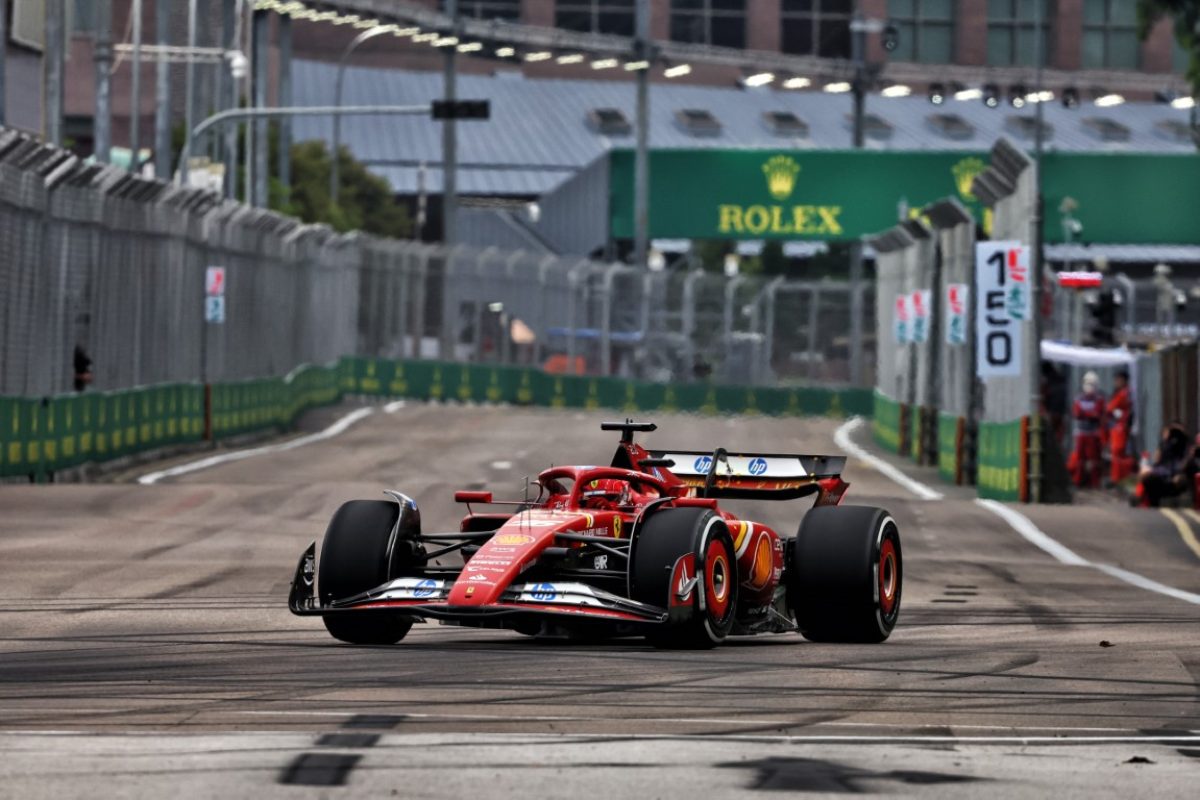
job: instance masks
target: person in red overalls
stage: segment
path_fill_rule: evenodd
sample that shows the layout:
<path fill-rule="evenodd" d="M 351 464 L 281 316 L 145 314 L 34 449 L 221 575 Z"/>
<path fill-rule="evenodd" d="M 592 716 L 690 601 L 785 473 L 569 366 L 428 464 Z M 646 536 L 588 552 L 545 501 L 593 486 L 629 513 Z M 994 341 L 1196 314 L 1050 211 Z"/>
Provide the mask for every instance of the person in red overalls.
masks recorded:
<path fill-rule="evenodd" d="M 1072 414 L 1075 421 L 1074 446 L 1069 465 L 1073 482 L 1078 487 L 1098 488 L 1101 481 L 1102 434 L 1105 409 L 1105 398 L 1098 388 L 1098 378 L 1095 372 L 1088 371 L 1082 381 L 1082 391 L 1073 404 Z"/>
<path fill-rule="evenodd" d="M 1133 472 L 1134 460 L 1127 452 L 1133 421 L 1133 404 L 1129 384 L 1128 372 L 1121 370 L 1116 373 L 1114 379 L 1114 391 L 1106 406 L 1106 415 L 1109 427 L 1108 432 L 1109 448 L 1111 464 L 1110 475 L 1112 483 L 1116 485 Z"/>

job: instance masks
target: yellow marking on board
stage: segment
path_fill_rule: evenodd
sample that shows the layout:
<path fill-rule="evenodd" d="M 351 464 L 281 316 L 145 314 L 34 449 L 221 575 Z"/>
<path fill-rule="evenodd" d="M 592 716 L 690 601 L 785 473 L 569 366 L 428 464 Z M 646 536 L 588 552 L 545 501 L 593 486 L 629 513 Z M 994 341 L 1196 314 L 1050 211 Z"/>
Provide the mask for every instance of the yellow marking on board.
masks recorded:
<path fill-rule="evenodd" d="M 614 538 L 621 538 L 622 532 L 622 518 L 618 515 L 614 517 L 613 522 L 613 526 Z"/>

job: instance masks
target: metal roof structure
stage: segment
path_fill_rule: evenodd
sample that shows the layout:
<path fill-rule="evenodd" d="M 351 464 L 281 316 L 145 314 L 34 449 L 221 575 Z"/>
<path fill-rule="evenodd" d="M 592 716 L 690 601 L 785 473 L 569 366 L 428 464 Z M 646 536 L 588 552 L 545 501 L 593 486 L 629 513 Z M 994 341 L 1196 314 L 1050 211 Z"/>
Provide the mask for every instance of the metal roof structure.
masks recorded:
<path fill-rule="evenodd" d="M 603 80 L 528 79 L 515 72 L 501 72 L 491 76 L 459 75 L 458 97 L 491 100 L 491 120 L 459 123 L 460 191 L 466 194 L 536 196 L 551 190 L 613 148 L 633 148 L 634 134 L 600 134 L 592 120 L 596 109 L 617 109 L 632 121 L 635 100 L 632 82 Z M 849 149 L 852 143 L 850 95 L 808 91 L 724 88 L 652 83 L 650 146 L 656 149 Z M 1033 117 L 1033 106 L 988 108 L 979 101 L 948 101 L 936 106 L 923 97 L 889 98 L 872 95 L 866 109 L 877 121 L 865 144 L 868 149 L 905 151 L 938 150 L 988 151 L 999 136 L 1007 134 L 1021 144 L 1019 118 Z M 1111 108 L 1080 107 L 1071 110 L 1050 102 L 1043 111 L 1049 132 L 1046 151 L 1081 152 L 1196 153 L 1192 140 L 1173 135 L 1188 113 L 1166 105 L 1129 103 Z M 416 193 L 418 165 L 427 164 L 425 190 L 440 192 L 441 124 L 422 117 L 344 118 L 341 138 L 356 156 L 389 181 L 398 194 Z M 442 95 L 441 73 L 351 67 L 346 70 L 344 105 L 395 105 L 428 103 Z M 324 62 L 296 61 L 292 70 L 296 105 L 331 105 L 337 66 Z M 295 140 L 331 138 L 332 123 L 327 119 L 301 117 L 293 122 Z M 706 109 L 719 124 L 719 129 L 696 133 L 680 122 L 680 110 Z M 769 114 L 787 111 L 804 125 L 789 127 L 802 135 L 783 135 Z M 947 125 L 947 114 L 959 118 Z"/>

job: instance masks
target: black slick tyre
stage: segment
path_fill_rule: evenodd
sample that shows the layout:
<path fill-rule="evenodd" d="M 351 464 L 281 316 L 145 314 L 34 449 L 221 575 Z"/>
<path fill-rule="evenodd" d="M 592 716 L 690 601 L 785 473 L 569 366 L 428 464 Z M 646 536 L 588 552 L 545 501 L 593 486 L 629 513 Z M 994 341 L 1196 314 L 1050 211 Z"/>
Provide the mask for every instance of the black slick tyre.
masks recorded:
<path fill-rule="evenodd" d="M 669 610 L 669 620 L 646 637 L 657 647 L 677 649 L 707 649 L 719 644 L 731 631 L 736 613 L 738 578 L 733 541 L 723 520 L 707 508 L 672 508 L 656 511 L 639 526 L 631 555 L 630 578 L 631 598 Z"/>
<path fill-rule="evenodd" d="M 893 518 L 883 509 L 862 506 L 817 507 L 807 512 L 793 541 L 789 544 L 787 586 L 789 602 L 801 634 L 810 641 L 879 643 L 886 640 L 896 625 L 900 608 L 903 579 L 902 553 L 898 528 Z"/>
<path fill-rule="evenodd" d="M 389 541 L 400 511 L 397 503 L 386 501 L 358 500 L 345 503 L 335 513 L 326 531 L 318 564 L 318 587 L 322 607 L 336 600 L 346 600 L 381 585 L 389 579 Z M 393 644 L 403 639 L 413 624 L 412 618 L 392 613 L 368 611 L 359 612 L 348 611 L 324 615 L 323 621 L 330 634 L 340 641 L 355 644 Z"/>

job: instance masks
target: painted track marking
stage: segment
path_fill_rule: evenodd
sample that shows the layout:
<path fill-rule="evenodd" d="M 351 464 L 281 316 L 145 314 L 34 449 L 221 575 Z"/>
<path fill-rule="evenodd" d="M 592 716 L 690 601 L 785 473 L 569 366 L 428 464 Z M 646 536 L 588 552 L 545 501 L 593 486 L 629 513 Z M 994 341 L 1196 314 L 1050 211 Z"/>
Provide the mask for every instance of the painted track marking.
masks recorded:
<path fill-rule="evenodd" d="M 322 431 L 295 438 L 281 443 L 235 451 L 207 457 L 143 475 L 138 478 L 138 483 L 145 485 L 152 485 L 165 478 L 170 478 L 261 455 L 286 451 L 332 438 L 339 435 L 357 422 L 373 413 L 374 409 L 368 407 L 358 409 L 345 415 Z"/>
<path fill-rule="evenodd" d="M 1163 515 L 1174 523 L 1184 542 L 1195 555 L 1200 559 L 1200 543 L 1190 525 L 1175 511 L 1168 509 L 1160 509 Z M 1183 512 L 1193 520 L 1200 522 L 1200 514 L 1192 509 L 1187 509 Z"/>
<path fill-rule="evenodd" d="M 944 495 L 928 486 L 913 479 L 888 462 L 872 454 L 852 441 L 851 434 L 863 424 L 864 420 L 860 417 L 853 417 L 841 425 L 834 434 L 835 444 L 845 452 L 860 461 L 870 466 L 902 487 L 923 500 L 942 500 Z"/>
<path fill-rule="evenodd" d="M 1018 534 L 1062 563 L 1067 565 L 1091 567 L 1133 586 L 1200 606 L 1200 595 L 1171 587 L 1136 573 L 1108 564 L 1092 562 L 1080 556 L 1042 531 L 1027 517 L 1019 512 L 994 500 L 977 499 L 976 503 L 1004 519 Z"/>

